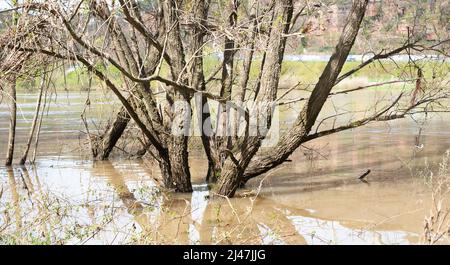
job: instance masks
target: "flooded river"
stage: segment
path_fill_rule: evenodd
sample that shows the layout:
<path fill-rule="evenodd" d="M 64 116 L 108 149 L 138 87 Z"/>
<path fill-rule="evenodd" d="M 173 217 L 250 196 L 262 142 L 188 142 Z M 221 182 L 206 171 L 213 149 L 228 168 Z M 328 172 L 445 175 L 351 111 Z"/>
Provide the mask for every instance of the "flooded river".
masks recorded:
<path fill-rule="evenodd" d="M 193 194 L 167 194 L 158 188 L 158 171 L 150 162 L 143 160 L 131 160 L 116 156 L 109 161 L 91 162 L 85 143 L 84 126 L 80 118 L 87 97 L 87 93 L 68 93 L 60 92 L 45 112 L 36 164 L 10 168 L 0 167 L 0 244 L 7 244 L 198 244 L 415 244 L 421 242 L 425 218 L 431 206 L 429 186 L 425 185 L 428 168 L 436 169 L 444 154 L 450 147 L 450 117 L 446 114 L 432 115 L 425 124 L 409 119 L 375 124 L 321 138 L 306 144 L 292 156 L 292 162 L 286 163 L 266 175 L 251 181 L 235 198 L 228 200 L 209 200 L 208 186 L 204 184 L 206 161 L 201 153 L 193 150 L 194 155 L 190 162 L 194 186 Z M 17 157 L 22 153 L 33 115 L 36 94 L 17 95 L 20 101 Z M 98 93 L 90 95 L 91 107 L 86 110 L 91 126 L 102 124 L 116 104 L 113 95 Z M 0 110 L 0 157 L 4 157 L 7 139 L 8 109 L 3 101 Z M 369 95 L 363 93 L 351 99 L 356 109 L 377 96 L 375 92 Z M 284 110 L 282 117 L 292 117 L 297 108 L 291 107 Z M 357 179 L 368 169 L 372 170 L 364 182 Z"/>

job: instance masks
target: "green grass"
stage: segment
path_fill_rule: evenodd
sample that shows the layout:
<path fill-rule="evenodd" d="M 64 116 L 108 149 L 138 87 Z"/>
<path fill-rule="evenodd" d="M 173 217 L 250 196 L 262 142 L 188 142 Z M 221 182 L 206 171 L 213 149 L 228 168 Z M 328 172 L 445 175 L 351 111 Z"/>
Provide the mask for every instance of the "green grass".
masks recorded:
<path fill-rule="evenodd" d="M 414 79 L 417 75 L 417 69 L 412 65 L 405 63 L 400 63 L 396 64 L 388 61 L 384 61 L 381 63 L 377 62 L 367 66 L 354 74 L 352 77 L 363 77 L 367 78 L 369 82 L 376 82 L 399 78 L 409 78 Z M 282 68 L 282 76 L 288 75 L 296 78 L 305 83 L 316 82 L 326 65 L 326 62 L 290 62 L 284 62 Z M 450 67 L 450 63 L 443 64 L 436 62 L 427 62 L 418 64 L 423 70 L 424 78 L 429 79 L 433 77 L 445 77 L 445 74 L 448 73 Z M 347 62 L 343 67 L 342 74 L 358 66 L 361 62 Z"/>
<path fill-rule="evenodd" d="M 377 62 L 367 66 L 350 77 L 353 78 L 364 78 L 369 82 L 378 82 L 400 78 L 407 79 L 414 79 L 417 75 L 417 70 L 414 65 L 403 63 L 396 64 L 390 61 L 384 61 L 382 62 Z M 281 80 L 289 80 L 292 84 L 301 81 L 304 84 L 316 83 L 326 65 L 326 62 L 314 62 L 286 61 L 282 63 Z M 78 68 L 75 70 L 65 75 L 61 69 L 56 71 L 53 75 L 53 82 L 55 90 L 84 91 L 88 89 L 91 76 L 85 68 Z M 421 62 L 419 65 L 423 70 L 424 76 L 427 80 L 433 77 L 445 77 L 448 73 L 450 69 L 450 63 L 434 62 Z M 123 86 L 123 80 L 119 70 L 111 65 L 105 66 L 100 64 L 96 67 L 106 73 L 114 82 L 119 87 Z M 221 65 L 220 59 L 210 56 L 204 58 L 204 66 L 205 76 L 209 77 L 214 70 Z M 18 87 L 18 91 L 32 91 L 39 87 L 40 78 L 38 77 L 33 79 L 19 80 Z M 259 74 L 262 60 L 258 59 L 253 62 L 250 72 L 250 82 L 256 80 Z M 98 78 L 92 77 L 91 89 L 100 89 L 105 88 L 103 84 Z M 358 66 L 360 62 L 347 62 L 343 67 L 342 74 Z M 160 74 L 167 77 L 169 72 L 168 66 L 163 63 Z M 242 69 L 242 61 L 236 61 L 236 74 Z M 221 71 L 215 76 L 220 77 Z M 152 85 L 157 86 L 156 81 Z"/>

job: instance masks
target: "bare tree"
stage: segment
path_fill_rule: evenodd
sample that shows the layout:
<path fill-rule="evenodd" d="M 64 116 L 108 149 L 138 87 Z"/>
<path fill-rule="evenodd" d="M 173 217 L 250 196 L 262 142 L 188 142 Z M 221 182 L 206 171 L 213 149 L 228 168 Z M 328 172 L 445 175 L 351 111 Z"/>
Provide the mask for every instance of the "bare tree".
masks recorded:
<path fill-rule="evenodd" d="M 33 79 L 41 75 L 42 83 L 38 99 L 36 113 L 31 127 L 29 139 L 24 153 L 19 164 L 24 164 L 26 160 L 33 136 L 35 132 L 42 96 L 43 86 L 47 83 L 46 70 L 42 70 L 42 65 L 50 62 L 47 57 L 27 52 L 21 51 L 19 46 L 27 42 L 33 42 L 35 38 L 28 38 L 30 33 L 39 33 L 36 29 L 42 25 L 42 21 L 34 24 L 36 21 L 32 20 L 25 16 L 19 11 L 21 7 L 18 1 L 14 0 L 11 3 L 13 15 L 11 20 L 6 19 L 6 24 L 15 29 L 14 31 L 5 31 L 2 37 L 4 38 L 3 46 L 7 48 L 0 53 L 1 64 L 0 65 L 0 88 L 8 88 L 1 92 L 9 99 L 10 117 L 9 133 L 6 160 L 6 166 L 12 165 L 13 161 L 16 142 L 17 110 L 17 85 L 20 80 Z M 31 27 L 29 22 L 33 23 Z"/>
<path fill-rule="evenodd" d="M 17 104 L 16 99 L 17 101 L 16 92 L 16 80 L 14 76 L 13 76 L 8 80 L 7 85 L 9 88 L 7 91 L 9 98 L 10 103 L 9 106 L 10 112 L 9 135 L 8 140 L 7 155 L 5 165 L 7 166 L 11 166 L 13 161 L 15 145 L 16 128 L 17 120 Z"/>

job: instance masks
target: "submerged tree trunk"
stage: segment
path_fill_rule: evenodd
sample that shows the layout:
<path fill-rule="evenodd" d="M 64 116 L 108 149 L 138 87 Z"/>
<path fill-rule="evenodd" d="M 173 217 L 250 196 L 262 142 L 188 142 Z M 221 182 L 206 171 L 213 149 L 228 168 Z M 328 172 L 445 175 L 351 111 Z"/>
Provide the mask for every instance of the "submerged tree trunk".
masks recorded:
<path fill-rule="evenodd" d="M 101 139 L 97 142 L 97 146 L 95 146 L 93 151 L 94 157 L 100 160 L 106 160 L 109 156 L 118 141 L 124 132 L 131 118 L 127 111 L 124 107 L 122 106 L 117 114 L 115 119 L 106 132 L 102 135 Z"/>
<path fill-rule="evenodd" d="M 15 145 L 16 129 L 17 117 L 16 86 L 16 77 L 14 77 L 8 82 L 9 92 L 8 90 L 10 102 L 9 106 L 10 112 L 9 134 L 8 141 L 7 153 L 5 165 L 8 166 L 12 165 L 14 154 Z"/>
<path fill-rule="evenodd" d="M 188 161 L 188 155 L 187 148 L 188 138 L 185 136 L 175 136 L 168 148 L 170 156 L 170 162 L 171 172 L 170 185 L 165 187 L 176 189 L 174 191 L 181 192 L 192 192 L 192 188 L 190 171 Z"/>

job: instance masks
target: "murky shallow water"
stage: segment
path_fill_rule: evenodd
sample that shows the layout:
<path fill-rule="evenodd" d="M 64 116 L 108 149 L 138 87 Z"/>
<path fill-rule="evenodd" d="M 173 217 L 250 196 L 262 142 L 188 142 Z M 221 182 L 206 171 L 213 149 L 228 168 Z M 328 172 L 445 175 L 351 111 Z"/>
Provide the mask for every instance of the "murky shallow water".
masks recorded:
<path fill-rule="evenodd" d="M 158 189 L 158 171 L 147 161 L 115 158 L 107 162 L 94 162 L 87 160 L 82 147 L 83 127 L 79 117 L 86 94 L 71 94 L 70 103 L 55 104 L 47 113 L 38 159 L 35 166 L 8 168 L 0 167 L 0 211 L 0 243 L 116 244 L 130 243 L 143 244 L 412 244 L 419 243 L 423 230 L 423 223 L 430 207 L 430 192 L 421 173 L 427 167 L 436 168 L 443 155 L 450 147 L 450 130 L 449 117 L 444 115 L 434 117 L 424 126 L 419 137 L 420 126 L 411 119 L 373 125 L 319 139 L 300 148 L 292 157 L 293 162 L 287 163 L 263 177 L 254 180 L 235 198 L 228 200 L 209 200 L 208 187 L 202 182 L 206 169 L 205 158 L 199 153 L 190 160 L 195 192 L 191 194 L 167 194 Z M 19 123 L 19 144 L 23 144 L 32 115 L 34 97 L 30 96 L 21 106 L 23 117 Z M 0 109 L 0 145 L 2 158 L 6 140 L 7 111 L 4 105 Z M 89 110 L 99 123 L 110 104 L 92 104 L 101 108 Z M 368 169 L 372 171 L 365 183 L 356 179 Z M 96 101 L 107 102 L 109 97 L 97 96 Z"/>

